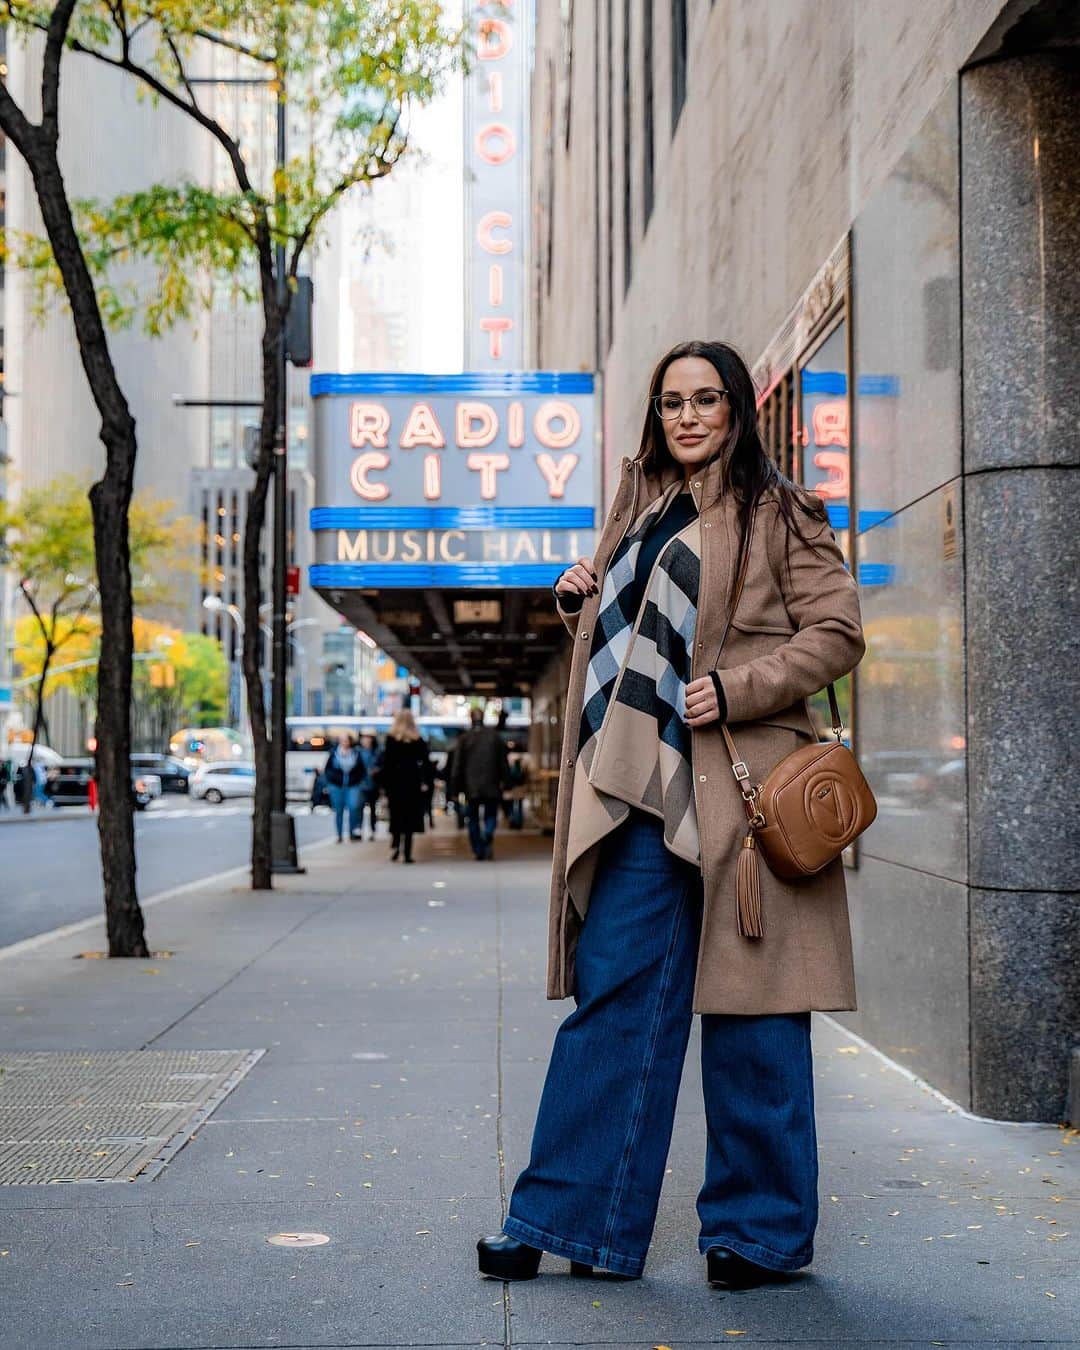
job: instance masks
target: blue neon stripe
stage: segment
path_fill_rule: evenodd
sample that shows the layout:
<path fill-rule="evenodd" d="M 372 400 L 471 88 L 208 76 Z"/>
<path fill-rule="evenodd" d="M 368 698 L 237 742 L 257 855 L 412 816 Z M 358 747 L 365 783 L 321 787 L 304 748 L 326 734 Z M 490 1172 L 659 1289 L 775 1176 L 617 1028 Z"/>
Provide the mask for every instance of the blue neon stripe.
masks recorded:
<path fill-rule="evenodd" d="M 497 563 L 466 562 L 458 563 L 313 564 L 308 568 L 311 587 L 324 589 L 457 587 L 462 588 L 517 588 L 550 586 L 565 569 L 566 563 Z"/>
<path fill-rule="evenodd" d="M 861 587 L 865 587 L 892 584 L 895 577 L 895 565 L 886 563 L 861 562 L 858 569 L 858 582 Z"/>
<path fill-rule="evenodd" d="M 569 529 L 592 528 L 595 523 L 594 507 L 503 507 L 480 504 L 466 507 L 401 507 L 367 506 L 313 508 L 310 512 L 310 529 L 317 530 L 373 528 L 378 529 L 444 529 L 481 530 L 503 528 L 530 529 Z"/>
<path fill-rule="evenodd" d="M 826 502 L 826 511 L 829 522 L 833 529 L 847 529 L 849 525 L 849 505 L 845 503 L 832 503 Z M 859 530 L 864 531 L 886 520 L 895 513 L 885 510 L 860 510 L 858 514 Z"/>
<path fill-rule="evenodd" d="M 472 371 L 448 375 L 438 375 L 406 372 L 316 373 L 310 377 L 309 389 L 312 397 L 331 395 L 427 395 L 431 396 L 557 394 L 590 395 L 594 389 L 594 375 L 586 372 L 527 371 Z"/>
<path fill-rule="evenodd" d="M 823 394 L 842 397 L 846 392 L 847 384 L 845 372 L 802 370 L 801 379 L 803 392 L 809 394 Z M 893 375 L 875 375 L 868 374 L 858 377 L 857 386 L 859 396 L 898 396 L 900 387 L 899 378 Z"/>

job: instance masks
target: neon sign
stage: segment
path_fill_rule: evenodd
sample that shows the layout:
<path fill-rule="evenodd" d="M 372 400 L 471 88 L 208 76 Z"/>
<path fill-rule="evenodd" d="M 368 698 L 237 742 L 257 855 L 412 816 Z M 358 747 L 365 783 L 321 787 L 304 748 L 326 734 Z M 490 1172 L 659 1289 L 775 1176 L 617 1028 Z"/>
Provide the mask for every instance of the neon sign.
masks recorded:
<path fill-rule="evenodd" d="M 481 0 L 473 6 L 478 35 L 476 68 L 465 80 L 465 167 L 466 305 L 465 364 L 468 369 L 517 369 L 523 364 L 524 258 L 521 233 L 525 220 L 525 157 L 523 151 L 526 135 L 527 37 L 531 20 L 529 0 L 502 0 L 497 7 Z"/>

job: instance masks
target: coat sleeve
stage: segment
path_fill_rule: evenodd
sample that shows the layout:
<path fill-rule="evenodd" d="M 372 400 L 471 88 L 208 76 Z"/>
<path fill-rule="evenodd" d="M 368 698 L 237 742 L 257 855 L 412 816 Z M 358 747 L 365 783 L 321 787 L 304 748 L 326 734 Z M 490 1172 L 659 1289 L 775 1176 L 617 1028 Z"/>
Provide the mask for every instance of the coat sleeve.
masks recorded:
<path fill-rule="evenodd" d="M 790 538 L 790 568 L 785 558 L 783 519 L 778 516 L 778 527 L 770 535 L 771 562 L 780 585 L 785 606 L 798 632 L 774 651 L 732 667 L 717 670 L 727 706 L 727 722 L 760 720 L 812 695 L 855 668 L 865 651 L 857 584 L 845 566 L 842 553 L 829 522 L 811 523 L 805 530 L 813 549 L 792 532 Z"/>
<path fill-rule="evenodd" d="M 571 636 L 576 635 L 580 613 L 585 597 L 579 594 L 562 596 L 554 593 L 557 612 L 567 628 Z M 570 607 L 564 607 L 564 600 L 566 604 Z"/>

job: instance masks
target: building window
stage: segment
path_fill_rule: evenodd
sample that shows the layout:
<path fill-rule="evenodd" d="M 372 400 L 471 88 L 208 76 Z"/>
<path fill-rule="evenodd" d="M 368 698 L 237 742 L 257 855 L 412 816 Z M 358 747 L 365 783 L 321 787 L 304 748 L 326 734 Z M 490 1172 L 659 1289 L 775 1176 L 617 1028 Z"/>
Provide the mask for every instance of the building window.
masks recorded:
<path fill-rule="evenodd" d="M 674 136 L 686 97 L 687 73 L 687 9 L 686 0 L 672 0 L 671 13 L 672 91 L 672 136 Z"/>
<path fill-rule="evenodd" d="M 643 208 L 644 230 L 647 231 L 654 203 L 654 79 L 653 56 L 653 0 L 644 0 L 643 11 L 642 56 L 643 88 Z"/>
<path fill-rule="evenodd" d="M 795 417 L 793 396 L 794 386 L 794 374 L 790 369 L 779 381 L 759 407 L 759 429 L 765 449 L 770 458 L 784 475 L 794 479 L 796 475 L 794 466 Z"/>

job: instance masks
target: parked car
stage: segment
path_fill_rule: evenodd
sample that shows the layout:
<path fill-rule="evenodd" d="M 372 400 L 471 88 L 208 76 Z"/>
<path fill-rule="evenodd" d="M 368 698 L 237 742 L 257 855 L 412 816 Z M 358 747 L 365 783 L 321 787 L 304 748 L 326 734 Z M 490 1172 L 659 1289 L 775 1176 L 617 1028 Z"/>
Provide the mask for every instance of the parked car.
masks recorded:
<path fill-rule="evenodd" d="M 205 800 L 212 803 L 219 803 L 227 798 L 250 797 L 254 795 L 255 783 L 255 766 L 250 762 L 216 762 L 204 765 L 195 770 L 189 781 L 189 793 L 192 798 Z"/>
<path fill-rule="evenodd" d="M 46 773 L 45 794 L 56 807 L 68 805 L 87 805 L 89 798 L 89 786 L 94 768 L 93 758 L 68 758 L 48 767 Z"/>
<path fill-rule="evenodd" d="M 47 770 L 45 792 L 55 807 L 74 805 L 87 805 L 89 801 L 89 786 L 94 770 L 94 760 L 90 758 L 73 758 L 62 759 Z M 162 782 L 156 775 L 132 770 L 132 780 L 136 809 L 143 810 L 162 793 Z"/>
<path fill-rule="evenodd" d="M 150 753 L 135 753 L 130 757 L 133 768 L 156 775 L 160 779 L 163 792 L 187 794 L 191 770 L 178 759 L 169 755 Z"/>

